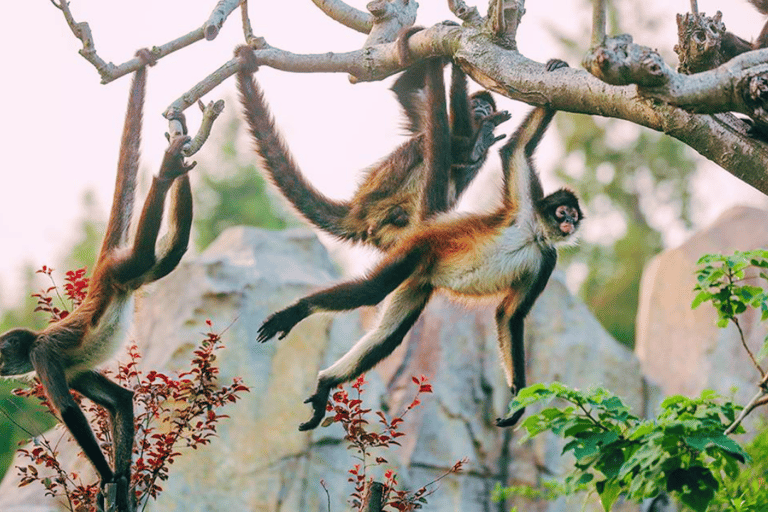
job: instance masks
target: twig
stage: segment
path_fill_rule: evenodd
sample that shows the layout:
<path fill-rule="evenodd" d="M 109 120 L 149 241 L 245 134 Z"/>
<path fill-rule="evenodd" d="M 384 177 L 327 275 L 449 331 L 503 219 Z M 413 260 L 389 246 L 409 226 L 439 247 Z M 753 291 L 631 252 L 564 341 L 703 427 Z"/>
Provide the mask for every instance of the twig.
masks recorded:
<path fill-rule="evenodd" d="M 189 146 L 183 149 L 183 154 L 188 157 L 193 155 L 199 151 L 209 136 L 213 123 L 224 110 L 225 103 L 222 99 L 215 102 L 210 102 L 205 106 L 200 100 L 198 104 L 203 114 L 202 120 L 198 132 L 189 144 Z"/>
<path fill-rule="evenodd" d="M 593 17 L 592 24 L 591 47 L 596 47 L 601 45 L 604 43 L 606 34 L 606 0 L 594 0 Z"/>
<path fill-rule="evenodd" d="M 461 20 L 471 25 L 479 25 L 483 20 L 479 13 L 477 8 L 473 6 L 471 7 L 467 6 L 463 0 L 447 0 L 449 9 Z"/>
<path fill-rule="evenodd" d="M 756 408 L 767 403 L 768 403 L 768 395 L 765 391 L 761 389 L 744 408 L 740 414 L 728 428 L 724 432 L 725 435 L 731 435 L 747 415 L 751 413 Z"/>
<path fill-rule="evenodd" d="M 51 0 L 54 5 L 62 11 L 66 21 L 76 38 L 82 40 L 83 48 L 78 52 L 95 67 L 101 78 L 101 83 L 106 84 L 135 71 L 146 64 L 139 58 L 133 58 L 120 65 L 116 65 L 111 62 L 107 62 L 98 55 L 88 22 L 77 22 L 73 17 L 69 8 L 69 1 L 61 0 L 58 4 Z M 221 0 L 205 25 L 165 44 L 160 46 L 154 46 L 150 49 L 156 61 L 205 38 L 207 26 L 209 30 L 212 26 L 220 27 L 226 17 L 230 11 L 223 15 L 225 9 L 237 0 Z M 213 19 L 213 25 L 208 25 Z"/>
<path fill-rule="evenodd" d="M 204 36 L 206 40 L 211 41 L 216 38 L 222 25 L 226 19 L 240 4 L 242 0 L 219 0 L 208 20 L 204 23 L 203 28 Z"/>
<path fill-rule="evenodd" d="M 370 33 L 374 22 L 372 15 L 354 8 L 339 0 L 312 0 L 315 5 L 329 17 L 347 27 L 362 33 L 366 34 Z"/>
<path fill-rule="evenodd" d="M 691 13 L 695 16 L 697 16 L 699 15 L 697 3 L 697 0 L 690 0 L 691 9 Z"/>
<path fill-rule="evenodd" d="M 736 317 L 732 317 L 731 320 L 736 326 L 739 333 L 741 342 L 743 346 L 753 363 L 760 373 L 761 377 L 764 377 L 766 374 L 763 370 L 760 365 L 755 358 L 752 352 L 749 348 L 745 340 L 744 334 L 738 320 Z"/>
<path fill-rule="evenodd" d="M 246 44 L 250 44 L 252 39 L 254 39 L 253 31 L 250 20 L 248 14 L 248 0 L 242 0 L 241 5 L 241 12 L 242 26 L 245 40 Z"/>

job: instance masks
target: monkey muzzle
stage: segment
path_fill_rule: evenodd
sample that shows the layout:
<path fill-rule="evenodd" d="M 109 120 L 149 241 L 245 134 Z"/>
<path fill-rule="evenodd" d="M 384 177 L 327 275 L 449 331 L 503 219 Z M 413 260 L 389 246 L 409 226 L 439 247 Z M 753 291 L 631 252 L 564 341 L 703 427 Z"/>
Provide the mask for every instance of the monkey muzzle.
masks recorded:
<path fill-rule="evenodd" d="M 569 235 L 576 231 L 576 219 L 567 213 L 564 220 L 559 224 L 559 228 L 562 234 Z"/>

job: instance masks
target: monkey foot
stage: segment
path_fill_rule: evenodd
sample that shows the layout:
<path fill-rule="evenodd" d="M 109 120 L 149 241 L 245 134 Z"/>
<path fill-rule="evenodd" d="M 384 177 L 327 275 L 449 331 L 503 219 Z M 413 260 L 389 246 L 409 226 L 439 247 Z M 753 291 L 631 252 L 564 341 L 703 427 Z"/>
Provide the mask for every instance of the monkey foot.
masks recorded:
<path fill-rule="evenodd" d="M 515 412 L 510 416 L 503 418 L 496 418 L 496 426 L 502 428 L 511 427 L 515 425 L 523 415 L 525 412 L 524 408 Z"/>
<path fill-rule="evenodd" d="M 330 393 L 330 388 L 325 386 L 320 386 L 318 383 L 318 388 L 315 394 L 309 397 L 304 403 L 308 403 L 312 405 L 313 409 L 313 415 L 311 419 L 299 426 L 299 431 L 306 431 L 311 430 L 317 427 L 325 416 L 326 408 L 328 401 L 328 397 Z"/>

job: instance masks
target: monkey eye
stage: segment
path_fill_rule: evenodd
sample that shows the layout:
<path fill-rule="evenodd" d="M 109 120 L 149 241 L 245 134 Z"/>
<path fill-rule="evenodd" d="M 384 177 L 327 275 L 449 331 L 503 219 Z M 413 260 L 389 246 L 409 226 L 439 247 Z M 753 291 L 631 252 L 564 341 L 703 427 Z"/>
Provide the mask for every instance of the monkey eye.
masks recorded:
<path fill-rule="evenodd" d="M 567 206 L 563 205 L 559 205 L 561 206 L 558 206 L 555 212 L 555 214 L 558 220 L 563 219 L 566 215 L 568 210 Z"/>

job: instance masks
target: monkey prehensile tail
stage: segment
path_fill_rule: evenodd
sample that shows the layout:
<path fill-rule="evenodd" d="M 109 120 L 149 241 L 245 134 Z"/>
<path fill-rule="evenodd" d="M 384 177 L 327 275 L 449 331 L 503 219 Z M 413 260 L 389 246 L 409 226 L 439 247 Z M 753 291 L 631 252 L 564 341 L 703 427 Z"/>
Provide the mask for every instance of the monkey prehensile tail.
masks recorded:
<path fill-rule="evenodd" d="M 451 127 L 447 112 L 441 60 L 435 59 L 407 70 L 395 83 L 393 90 L 404 108 L 413 135 L 367 172 L 363 181 L 350 201 L 335 201 L 323 195 L 305 179 L 276 128 L 261 90 L 253 75 L 257 68 L 252 50 L 246 46 L 236 50 L 241 62 L 237 78 L 244 114 L 264 168 L 273 182 L 301 215 L 318 228 L 343 240 L 366 243 L 385 251 L 428 218 L 451 208 L 482 166 L 491 145 L 498 140 L 493 133 L 494 127 L 509 118 L 508 112 L 495 112 L 495 103 L 488 92 L 477 93 L 470 98 L 467 94 L 465 76 L 457 66 L 453 67 L 451 95 Z M 436 160 L 450 159 L 448 168 L 432 165 Z M 423 99 L 417 93 L 422 87 L 425 91 Z"/>
<path fill-rule="evenodd" d="M 331 389 L 364 373 L 386 357 L 398 346 L 420 315 L 433 293 L 439 290 L 461 297 L 500 297 L 496 318 L 501 362 L 513 395 L 526 385 L 523 321 L 547 283 L 557 259 L 556 244 L 568 241 L 577 229 L 583 216 L 574 192 L 562 189 L 545 197 L 531 156 L 555 113 L 550 107 L 537 107 L 530 113 L 501 149 L 504 184 L 503 204 L 492 213 L 458 216 L 450 213 L 432 219 L 395 245 L 366 277 L 345 282 L 300 299 L 292 305 L 268 317 L 259 329 L 258 342 L 264 342 L 276 336 L 283 338 L 303 319 L 316 312 L 350 310 L 366 305 L 384 304 L 377 325 L 362 338 L 339 360 L 319 374 L 315 393 L 305 401 L 313 406 L 313 418 L 299 426 L 300 430 L 314 429 L 323 418 Z M 496 421 L 502 427 L 514 425 L 525 411 L 518 411 Z M 568 64 L 553 59 L 546 66 L 552 72 Z"/>
<path fill-rule="evenodd" d="M 172 140 L 165 154 L 158 176 L 154 178 L 142 210 L 133 244 L 126 245 L 133 207 L 139 156 L 142 113 L 146 84 L 146 64 L 153 64 L 151 53 L 142 49 L 138 54 L 145 61 L 145 66 L 136 71 L 132 83 L 122 138 L 114 198 L 107 227 L 85 299 L 71 314 L 38 332 L 20 328 L 11 330 L 0 336 L 0 376 L 16 376 L 36 372 L 50 401 L 100 476 L 102 487 L 111 483 L 117 484 L 116 505 L 118 512 L 132 512 L 135 506 L 130 486 L 132 453 L 134 434 L 133 393 L 93 369 L 110 357 L 122 342 L 120 334 L 132 312 L 132 293 L 143 284 L 163 277 L 175 268 L 187 248 L 192 220 L 192 197 L 187 172 L 195 166 L 184 162 L 181 150 L 190 137 L 179 137 Z M 71 388 L 108 410 L 111 422 L 114 469 L 109 464 L 84 414 L 71 395 Z M 173 187 L 173 197 L 168 242 L 157 256 L 155 247 L 163 214 L 165 198 Z M 103 503 L 103 492 L 98 500 Z"/>

